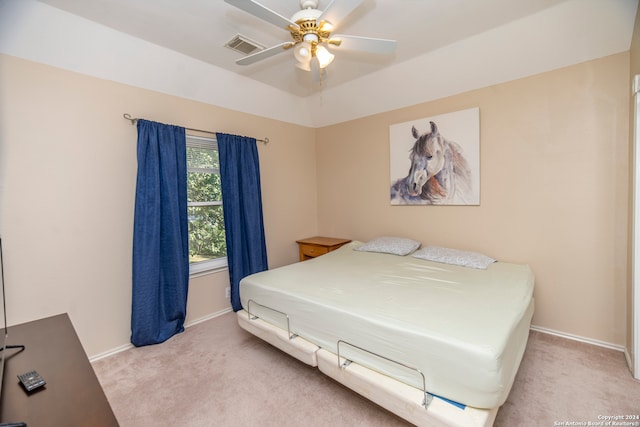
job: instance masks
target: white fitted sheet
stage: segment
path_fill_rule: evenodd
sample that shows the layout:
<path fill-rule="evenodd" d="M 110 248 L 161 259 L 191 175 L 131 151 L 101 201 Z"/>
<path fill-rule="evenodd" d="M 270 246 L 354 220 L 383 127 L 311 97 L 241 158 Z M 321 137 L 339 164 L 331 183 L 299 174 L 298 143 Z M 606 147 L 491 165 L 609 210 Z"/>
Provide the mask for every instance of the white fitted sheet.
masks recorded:
<path fill-rule="evenodd" d="M 428 392 L 474 407 L 493 408 L 500 406 L 507 398 L 526 345 L 533 308 L 534 278 L 529 266 L 498 262 L 483 270 L 437 263 L 405 256 L 353 251 L 361 242 L 353 242 L 333 252 L 311 260 L 251 275 L 241 281 L 240 294 L 243 307 L 266 321 L 292 331 L 308 341 L 335 354 L 338 340 L 343 340 L 387 358 L 420 370 L 424 375 Z M 422 388 L 422 378 L 416 372 L 342 344 L 340 355 L 417 388 Z M 284 313 L 288 316 L 288 327 L 285 316 L 271 309 Z"/>

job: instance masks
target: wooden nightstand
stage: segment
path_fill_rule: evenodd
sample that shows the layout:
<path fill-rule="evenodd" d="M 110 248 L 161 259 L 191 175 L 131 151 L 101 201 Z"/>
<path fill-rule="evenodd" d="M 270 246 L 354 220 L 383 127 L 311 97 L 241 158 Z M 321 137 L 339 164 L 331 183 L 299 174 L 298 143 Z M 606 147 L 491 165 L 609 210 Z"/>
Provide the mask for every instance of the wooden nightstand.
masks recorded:
<path fill-rule="evenodd" d="M 316 236 L 316 237 L 307 238 L 296 241 L 299 246 L 300 261 L 311 259 L 337 249 L 351 241 L 350 239 L 332 238 Z"/>

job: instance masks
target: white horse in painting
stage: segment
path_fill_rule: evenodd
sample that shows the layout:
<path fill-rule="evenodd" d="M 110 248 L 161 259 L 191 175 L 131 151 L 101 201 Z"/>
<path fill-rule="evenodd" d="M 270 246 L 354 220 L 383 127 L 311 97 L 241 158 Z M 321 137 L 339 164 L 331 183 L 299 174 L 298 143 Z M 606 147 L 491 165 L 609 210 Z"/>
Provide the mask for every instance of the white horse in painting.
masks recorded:
<path fill-rule="evenodd" d="M 411 165 L 407 176 L 396 181 L 390 188 L 391 201 L 395 204 L 466 204 L 471 194 L 471 173 L 468 163 L 462 153 L 462 149 L 457 143 L 448 140 L 441 136 L 435 123 L 430 121 L 430 132 L 421 135 L 413 125 L 412 134 L 416 141 L 410 151 L 410 157 Z"/>

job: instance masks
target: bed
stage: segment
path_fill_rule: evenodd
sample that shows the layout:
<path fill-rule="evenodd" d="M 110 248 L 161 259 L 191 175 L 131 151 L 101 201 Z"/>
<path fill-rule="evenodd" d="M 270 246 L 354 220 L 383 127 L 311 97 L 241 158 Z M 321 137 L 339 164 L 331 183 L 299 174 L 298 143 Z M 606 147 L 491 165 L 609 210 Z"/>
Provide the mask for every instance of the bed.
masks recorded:
<path fill-rule="evenodd" d="M 531 269 L 526 265 L 498 262 L 489 262 L 485 269 L 431 261 L 414 257 L 416 253 L 403 255 L 364 251 L 362 242 L 355 241 L 321 257 L 248 276 L 240 282 L 240 293 L 243 309 L 237 312 L 240 326 L 307 364 L 318 367 L 325 374 L 416 425 L 454 425 L 491 426 L 499 409 L 509 394 L 525 348 L 534 307 L 533 291 L 534 279 Z"/>

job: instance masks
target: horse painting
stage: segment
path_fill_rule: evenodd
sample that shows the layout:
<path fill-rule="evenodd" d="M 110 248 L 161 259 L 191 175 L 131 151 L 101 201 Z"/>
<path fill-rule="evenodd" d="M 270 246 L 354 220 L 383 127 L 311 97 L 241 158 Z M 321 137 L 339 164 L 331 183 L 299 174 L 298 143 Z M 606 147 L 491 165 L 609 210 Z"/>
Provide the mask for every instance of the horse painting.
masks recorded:
<path fill-rule="evenodd" d="M 409 155 L 410 167 L 407 176 L 399 179 L 391 185 L 390 194 L 392 204 L 470 204 L 472 197 L 471 171 L 468 163 L 464 156 L 460 145 L 443 137 L 439 132 L 436 123 L 430 121 L 430 132 L 420 134 L 414 125 L 411 131 L 415 141 Z"/>

